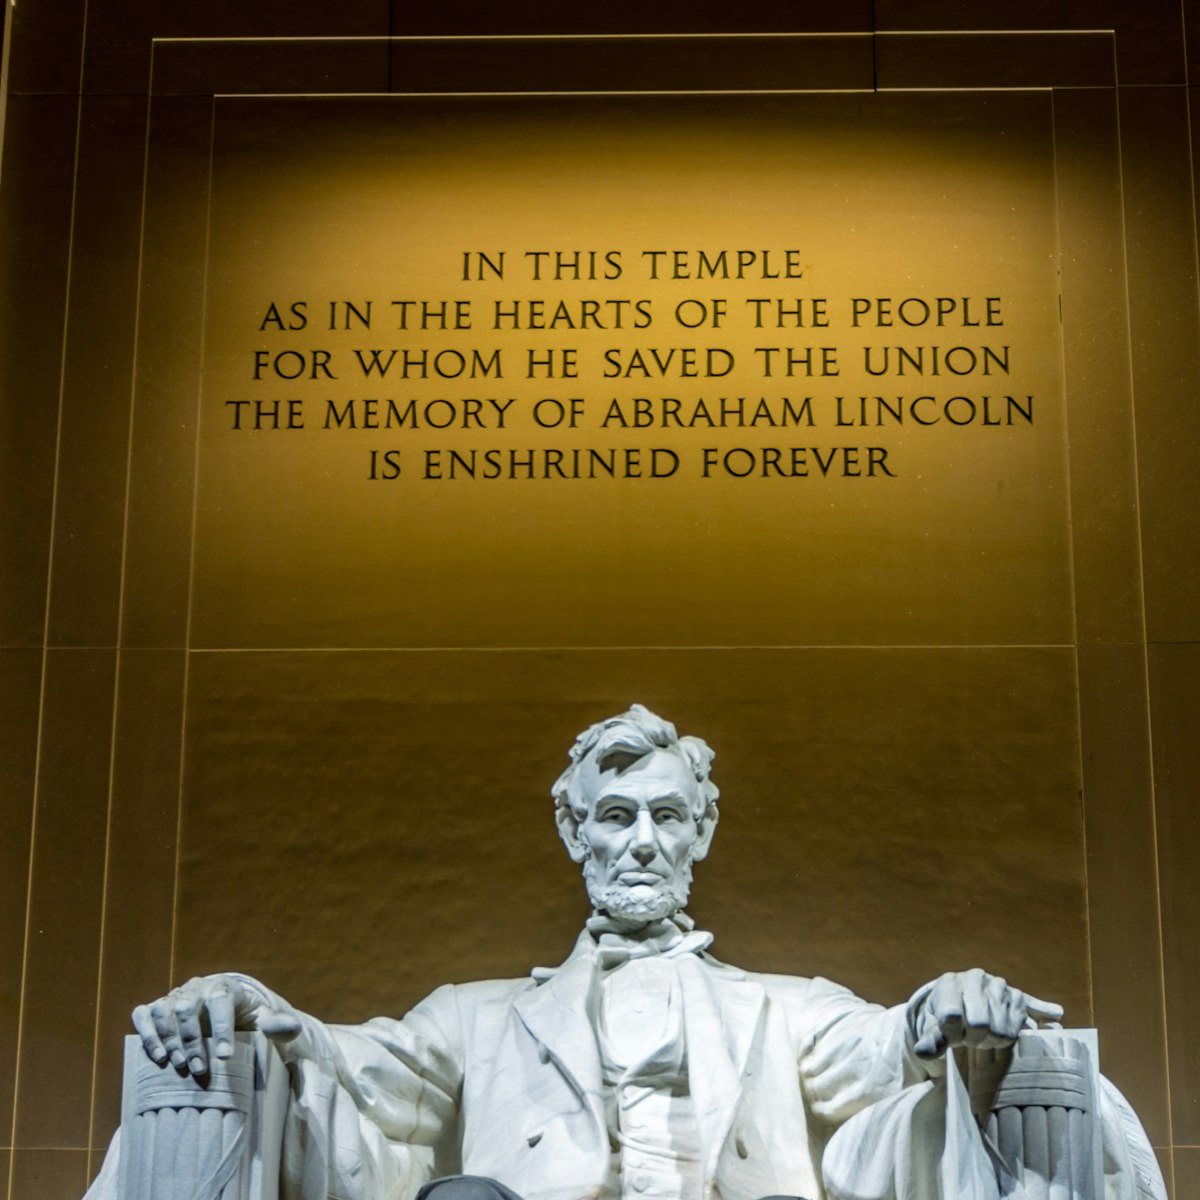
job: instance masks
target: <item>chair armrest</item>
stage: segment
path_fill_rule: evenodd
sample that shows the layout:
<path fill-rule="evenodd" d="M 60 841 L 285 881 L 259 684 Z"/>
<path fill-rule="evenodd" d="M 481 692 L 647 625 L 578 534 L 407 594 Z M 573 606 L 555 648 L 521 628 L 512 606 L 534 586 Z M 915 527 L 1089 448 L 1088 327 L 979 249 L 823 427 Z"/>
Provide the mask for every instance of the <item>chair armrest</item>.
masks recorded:
<path fill-rule="evenodd" d="M 270 1041 L 260 1033 L 237 1033 L 231 1058 L 217 1059 L 211 1041 L 207 1047 L 211 1074 L 202 1082 L 169 1066 L 159 1067 L 147 1057 L 137 1036 L 126 1037 L 118 1188 L 121 1200 L 278 1200 L 281 1145 L 288 1093 L 286 1068 Z"/>
<path fill-rule="evenodd" d="M 1061 1194 L 1065 1200 L 1104 1200 L 1100 1092 L 1096 1030 L 1078 1030 L 1040 1030 L 1023 1032 L 1011 1049 L 969 1052 L 966 1075 L 971 1097 L 971 1107 L 982 1132 L 985 1147 L 996 1168 L 1002 1195 L 1008 1194 L 1014 1182 L 1020 1183 L 1031 1198 Z"/>

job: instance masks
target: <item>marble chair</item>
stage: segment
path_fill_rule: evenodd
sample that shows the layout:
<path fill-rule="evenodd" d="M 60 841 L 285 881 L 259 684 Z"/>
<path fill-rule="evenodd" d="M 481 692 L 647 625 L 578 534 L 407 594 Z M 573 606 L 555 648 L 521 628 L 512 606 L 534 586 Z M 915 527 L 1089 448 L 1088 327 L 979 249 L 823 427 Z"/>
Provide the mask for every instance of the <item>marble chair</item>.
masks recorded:
<path fill-rule="evenodd" d="M 288 1095 L 287 1070 L 271 1043 L 262 1034 L 237 1034 L 234 1056 L 222 1061 L 209 1054 L 213 1072 L 203 1084 L 149 1061 L 137 1037 L 127 1037 L 117 1193 L 119 1200 L 279 1200 L 279 1166 Z M 1100 1080 L 1095 1030 L 1041 1030 L 1023 1034 L 1012 1050 L 959 1052 L 947 1068 L 956 1078 L 947 1096 L 969 1097 L 969 1112 L 997 1175 L 994 1195 L 1004 1200 L 1103 1200 L 1105 1193 L 1099 1098 L 1103 1086 L 1124 1105 L 1116 1090 Z M 853 1131 L 845 1128 L 837 1162 L 826 1162 L 829 1174 L 871 1174 L 870 1149 L 853 1146 Z M 874 1185 L 887 1195 L 888 1181 L 875 1185 L 861 1178 L 852 1186 L 857 1194 L 870 1194 Z M 945 1177 L 933 1190 L 946 1190 Z"/>

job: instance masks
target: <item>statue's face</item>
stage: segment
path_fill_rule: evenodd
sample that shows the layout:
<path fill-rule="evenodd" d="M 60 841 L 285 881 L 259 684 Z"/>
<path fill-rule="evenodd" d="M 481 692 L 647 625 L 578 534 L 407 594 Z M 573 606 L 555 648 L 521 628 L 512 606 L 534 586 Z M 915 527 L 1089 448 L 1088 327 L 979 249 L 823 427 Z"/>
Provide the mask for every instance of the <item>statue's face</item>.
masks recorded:
<path fill-rule="evenodd" d="M 667 917 L 685 904 L 690 886 L 692 862 L 706 852 L 711 830 L 702 831 L 694 813 L 704 810 L 697 781 L 680 754 L 671 750 L 657 750 L 624 769 L 599 770 L 592 760 L 582 764 L 582 788 L 589 804 L 586 819 L 579 824 L 578 837 L 587 852 L 583 874 L 593 906 L 623 919 L 646 921 Z"/>

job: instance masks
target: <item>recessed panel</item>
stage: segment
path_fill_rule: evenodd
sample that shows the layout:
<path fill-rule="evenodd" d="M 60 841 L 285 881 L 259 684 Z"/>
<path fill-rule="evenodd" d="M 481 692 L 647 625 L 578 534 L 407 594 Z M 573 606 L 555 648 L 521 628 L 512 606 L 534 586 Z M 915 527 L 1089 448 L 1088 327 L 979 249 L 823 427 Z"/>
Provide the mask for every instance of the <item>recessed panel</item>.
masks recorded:
<path fill-rule="evenodd" d="M 56 432 L 54 417 L 58 406 L 67 277 L 66 235 L 70 227 L 71 174 L 78 104 L 68 96 L 11 96 L 7 99 L 3 162 L 4 190 L 0 200 L 0 270 L 6 282 L 1 294 L 0 355 L 3 359 L 3 409 L 0 418 L 0 559 L 5 565 L 3 585 L 0 589 L 0 646 L 39 646 L 43 641 L 53 500 Z"/>
<path fill-rule="evenodd" d="M 100 963 L 94 1103 L 91 1124 L 91 1149 L 103 1146 L 120 1120 L 123 1035 L 131 1029 L 130 1016 L 134 1006 L 165 990 L 170 980 L 171 926 L 175 888 L 183 690 L 186 657 L 181 650 L 123 650 L 119 666 L 107 848 L 105 903 Z"/>
<path fill-rule="evenodd" d="M 252 39 L 202 38 L 155 41 L 150 92 L 155 95 L 195 95 L 207 97 L 222 93 L 310 93 L 316 78 L 323 93 L 388 91 L 389 43 L 385 36 L 332 38 L 276 37 Z"/>
<path fill-rule="evenodd" d="M 19 1200 L 34 1198 L 38 1200 L 76 1200 L 87 1187 L 88 1157 L 86 1150 L 72 1149 L 20 1148 L 12 1152 L 11 1181 L 11 1196 Z"/>
<path fill-rule="evenodd" d="M 1061 247 L 1063 334 L 1071 467 L 1073 565 L 1075 576 L 1076 635 L 1079 642 L 1138 642 L 1143 632 L 1137 465 L 1124 257 L 1120 252 L 1124 232 L 1116 92 L 1096 89 L 1077 89 L 1055 93 L 1056 171 Z"/>
<path fill-rule="evenodd" d="M 623 645 L 1068 643 L 1071 632 L 1051 124 L 1048 94 L 962 96 L 547 97 L 218 100 L 215 131 L 191 625 L 193 646 Z"/>
<path fill-rule="evenodd" d="M 183 646 L 187 630 L 195 436 L 201 333 L 196 316 L 203 308 L 206 188 L 211 138 L 211 99 L 160 97 L 151 105 L 138 312 L 138 336 L 133 412 L 130 434 L 129 491 L 124 551 L 121 630 L 122 644 L 145 647 Z"/>
<path fill-rule="evenodd" d="M 974 89 L 985 88 L 1042 87 L 1068 88 L 1114 86 L 1116 68 L 1111 30 L 1033 32 L 1025 30 L 1018 32 L 999 32 L 982 36 L 975 31 L 918 33 L 910 32 L 881 33 L 876 37 L 878 84 L 880 88 Z"/>
<path fill-rule="evenodd" d="M 105 869 L 105 850 L 115 652 L 110 650 L 64 649 L 48 651 L 44 670 L 34 834 L 30 859 L 31 882 L 24 953 L 14 1146 L 32 1148 L 75 1148 L 87 1145 L 91 1096 L 90 1064 L 94 1055 L 97 975 Z"/>
<path fill-rule="evenodd" d="M 1157 844 L 1161 889 L 1167 1029 L 1170 1069 L 1172 1133 L 1176 1145 L 1200 1146 L 1200 1060 L 1189 1024 L 1200 968 L 1194 933 L 1200 914 L 1196 884 L 1200 827 L 1195 800 L 1200 773 L 1195 747 L 1195 729 L 1200 710 L 1200 651 L 1193 645 L 1158 645 L 1150 651 L 1151 710 L 1155 721 L 1154 766 L 1159 785 L 1157 815 Z"/>
<path fill-rule="evenodd" d="M 1132 1103 L 1155 1146 L 1170 1143 L 1171 1130 L 1161 944 L 1146 933 L 1158 927 L 1160 908 L 1156 856 L 1155 799 L 1151 792 L 1150 733 L 1146 709 L 1146 662 L 1139 645 L 1081 646 L 1078 662 L 1081 754 L 1085 808 L 1089 881 L 1088 900 L 1091 975 L 1094 1021 L 1103 1032 L 1102 1055 L 1105 1070 Z"/>
<path fill-rule="evenodd" d="M 1073 30 L 1083 26 L 1086 32 L 1115 30 L 1116 67 L 1122 86 L 1181 83 L 1185 81 L 1183 14 L 1176 0 L 1143 0 L 1137 4 L 1126 0 L 1094 0 L 1083 6 L 1075 0 L 989 0 L 988 4 L 966 6 L 959 0 L 877 0 L 875 7 L 876 27 L 882 31 L 990 31 Z"/>
<path fill-rule="evenodd" d="M 796 89 L 797 81 L 803 80 L 805 90 L 872 90 L 875 79 L 875 39 L 862 32 L 713 35 L 680 34 L 678 28 L 672 33 L 646 37 L 505 37 L 398 38 L 391 43 L 391 91 L 402 93 L 447 92 L 486 93 L 534 90 L 541 93 L 632 92 L 765 92 Z"/>
<path fill-rule="evenodd" d="M 1035 649 L 194 653 L 190 667 L 175 978 L 235 967 L 260 977 L 301 1006 L 335 1021 L 403 1011 L 441 982 L 522 975 L 565 958 L 589 910 L 578 872 L 556 835 L 550 789 L 579 730 L 640 700 L 713 746 L 722 820 L 711 855 L 697 867 L 690 912 L 716 934 L 715 954 L 748 969 L 831 977 L 881 1001 L 898 1002 L 938 972 L 977 963 L 1067 1007 L 1072 1021 L 1087 1025 L 1089 1014 L 1083 842 L 1070 651 Z"/>
<path fill-rule="evenodd" d="M 30 836 L 35 784 L 42 652 L 31 648 L 4 647 L 0 652 L 0 715 L 6 735 L 0 746 L 0 762 L 9 804 L 5 822 L 5 836 L 0 847 L 0 969 L 0 1010 L 11 1015 L 0 1027 L 0 1129 L 10 1130 L 18 1044 L 17 1021 L 10 1018 L 19 1012 L 22 982 L 30 858 Z"/>
<path fill-rule="evenodd" d="M 835 9 L 821 5 L 798 6 L 788 0 L 750 0 L 737 6 L 689 3 L 685 0 L 666 0 L 650 7 L 635 0 L 615 0 L 603 5 L 561 5 L 549 0 L 528 0 L 516 5 L 498 6 L 482 0 L 392 0 L 392 31 L 394 35 L 462 35 L 627 34 L 633 31 L 648 34 L 786 32 L 870 32 L 874 23 L 873 5 L 867 0 L 847 0 Z"/>
<path fill-rule="evenodd" d="M 1191 382 L 1200 370 L 1200 342 L 1193 317 L 1197 307 L 1196 233 L 1192 175 L 1186 158 L 1174 148 L 1190 135 L 1187 100 L 1180 89 L 1142 89 L 1123 90 L 1120 99 L 1122 174 L 1125 191 L 1133 379 L 1138 427 L 1137 448 L 1145 581 L 1146 635 L 1150 641 L 1195 641 L 1200 633 L 1200 518 L 1195 500 L 1195 464 L 1187 449 L 1200 435 Z"/>
<path fill-rule="evenodd" d="M 133 324 L 126 315 L 135 309 L 138 283 L 138 245 L 141 232 L 141 195 L 126 183 L 140 175 L 146 151 L 146 104 L 139 97 L 87 97 L 81 106 L 81 150 L 77 171 L 69 310 L 57 457 L 58 488 L 55 496 L 52 601 L 47 633 L 50 644 L 88 646 L 115 644 L 119 619 L 123 535 L 125 531 L 131 376 L 135 341 Z"/>
<path fill-rule="evenodd" d="M 145 93 L 151 79 L 154 44 L 157 39 L 202 38 L 218 37 L 229 41 L 287 37 L 299 38 L 383 37 L 389 32 L 389 0 L 350 0 L 337 6 L 268 0 L 250 5 L 227 2 L 165 6 L 153 0 L 93 0 L 87 11 L 87 47 L 82 84 L 85 92 L 126 92 Z"/>

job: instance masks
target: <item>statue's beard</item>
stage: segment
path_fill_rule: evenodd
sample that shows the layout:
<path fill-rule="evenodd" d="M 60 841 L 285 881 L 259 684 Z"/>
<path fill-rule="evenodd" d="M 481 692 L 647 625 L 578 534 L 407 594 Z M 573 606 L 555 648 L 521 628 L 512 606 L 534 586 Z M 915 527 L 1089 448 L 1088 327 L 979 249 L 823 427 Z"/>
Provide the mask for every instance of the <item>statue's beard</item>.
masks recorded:
<path fill-rule="evenodd" d="M 686 906 L 692 879 L 692 859 L 691 854 L 670 879 L 665 879 L 658 886 L 637 885 L 632 888 L 618 882 L 605 884 L 597 880 L 594 860 L 590 858 L 583 865 L 583 876 L 589 898 L 594 908 L 631 925 L 641 925 L 669 917 Z"/>

